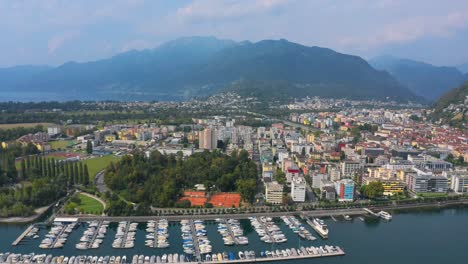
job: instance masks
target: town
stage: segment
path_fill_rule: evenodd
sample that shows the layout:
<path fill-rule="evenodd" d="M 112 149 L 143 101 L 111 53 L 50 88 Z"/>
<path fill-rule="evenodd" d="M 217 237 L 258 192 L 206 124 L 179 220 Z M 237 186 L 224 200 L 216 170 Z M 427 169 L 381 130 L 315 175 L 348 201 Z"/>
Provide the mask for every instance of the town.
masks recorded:
<path fill-rule="evenodd" d="M 257 183 L 253 200 L 234 192 L 222 192 L 219 186 L 207 186 L 208 182 L 197 182 L 192 186 L 187 186 L 177 195 L 180 202 L 185 200 L 183 207 L 248 208 L 258 206 L 299 206 L 294 208 L 331 207 L 350 203 L 361 204 L 375 201 L 386 202 L 438 198 L 453 198 L 468 193 L 468 142 L 466 131 L 448 126 L 435 124 L 427 120 L 427 110 L 418 105 L 392 105 L 375 101 L 355 101 L 343 99 L 332 99 L 310 98 L 291 104 L 280 105 L 277 109 L 289 109 L 286 116 L 271 117 L 250 111 L 255 98 L 242 99 L 234 94 L 230 93 L 211 97 L 206 100 L 195 100 L 178 103 L 95 103 L 104 109 L 110 105 L 132 111 L 143 108 L 156 112 L 160 109 L 179 111 L 188 114 L 193 110 L 193 115 L 178 122 L 169 121 L 165 124 L 158 121 L 152 123 L 141 120 L 127 121 L 123 124 L 117 121 L 83 124 L 76 124 L 70 119 L 58 124 L 47 124 L 39 132 L 23 135 L 13 140 L 1 142 L 3 149 L 8 149 L 9 144 L 33 145 L 41 157 L 52 157 L 67 163 L 82 162 L 91 163 L 90 180 L 96 184 L 90 191 L 106 200 L 105 193 L 109 189 L 104 180 L 105 169 L 110 163 L 117 162 L 124 156 L 141 151 L 148 159 L 154 151 L 166 155 L 180 155 L 185 159 L 197 153 L 217 151 L 229 155 L 240 150 L 246 151 L 258 168 Z M 25 157 L 17 156 L 16 161 L 20 174 L 25 174 Z M 205 107 L 216 113 L 220 109 L 233 115 L 210 115 L 205 112 L 196 113 Z M 66 213 L 80 213 L 69 208 Z"/>

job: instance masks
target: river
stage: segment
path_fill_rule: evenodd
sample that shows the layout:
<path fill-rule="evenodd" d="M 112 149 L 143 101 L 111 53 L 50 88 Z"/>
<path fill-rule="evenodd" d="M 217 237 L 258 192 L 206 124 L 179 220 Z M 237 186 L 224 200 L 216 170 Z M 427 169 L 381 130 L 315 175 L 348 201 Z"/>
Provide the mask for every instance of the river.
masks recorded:
<path fill-rule="evenodd" d="M 364 222 L 356 218 L 351 221 L 345 221 L 339 216 L 337 223 L 330 219 L 325 219 L 330 230 L 329 239 L 323 240 L 319 238 L 313 242 L 301 241 L 279 218 L 277 222 L 288 239 L 288 243 L 280 244 L 273 248 L 285 248 L 315 245 L 336 245 L 341 247 L 346 251 L 346 256 L 303 260 L 288 261 L 288 263 L 335 263 L 358 264 L 376 262 L 380 264 L 409 263 L 464 263 L 463 259 L 468 259 L 468 207 L 460 208 L 432 209 L 393 212 L 393 221 L 388 221 L 366 218 Z M 151 249 L 144 246 L 146 224 L 140 223 L 135 248 L 131 249 L 113 249 L 111 245 L 114 237 L 116 224 L 112 224 L 107 234 L 104 242 L 99 249 L 80 251 L 75 249 L 75 244 L 79 239 L 86 227 L 82 225 L 72 232 L 63 249 L 39 250 L 38 245 L 48 230 L 41 229 L 39 239 L 26 241 L 15 247 L 10 245 L 25 228 L 25 225 L 4 224 L 0 225 L 0 252 L 44 253 L 56 255 L 127 255 L 130 259 L 133 254 L 156 255 L 182 252 L 181 232 L 179 223 L 171 223 L 169 230 L 171 246 L 167 249 Z M 255 250 L 258 255 L 260 251 L 272 249 L 271 245 L 261 242 L 258 236 L 253 230 L 248 220 L 242 220 L 242 225 L 250 242 L 248 246 L 236 247 L 227 247 L 223 245 L 221 237 L 217 232 L 217 225 L 214 221 L 207 224 L 208 235 L 216 252 L 246 250 Z M 312 233 L 318 237 L 312 229 Z"/>

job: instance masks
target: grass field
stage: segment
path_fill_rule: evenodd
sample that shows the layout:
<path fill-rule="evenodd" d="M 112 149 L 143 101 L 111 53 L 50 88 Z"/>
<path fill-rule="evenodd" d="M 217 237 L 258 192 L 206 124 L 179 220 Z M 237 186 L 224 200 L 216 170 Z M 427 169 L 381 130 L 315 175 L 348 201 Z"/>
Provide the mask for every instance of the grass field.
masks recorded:
<path fill-rule="evenodd" d="M 105 156 L 89 159 L 87 159 L 82 162 L 85 164 L 87 164 L 89 172 L 90 177 L 91 177 L 90 181 L 93 181 L 96 174 L 100 171 L 106 168 L 111 162 L 115 162 L 121 159 L 119 157 L 112 155 L 107 155 Z"/>
<path fill-rule="evenodd" d="M 47 127 L 55 124 L 51 123 L 18 123 L 16 124 L 0 124 L 0 129 L 9 129 L 13 128 L 22 127 L 28 128 L 38 126 L 36 125 L 41 125 L 45 127 Z"/>
<path fill-rule="evenodd" d="M 442 197 L 446 197 L 448 196 L 447 193 L 432 193 L 428 192 L 430 193 L 418 193 L 417 195 L 424 198 L 431 198 Z"/>
<path fill-rule="evenodd" d="M 59 149 L 64 149 L 68 146 L 70 145 L 70 141 L 66 140 L 61 140 L 57 141 L 50 141 L 49 144 L 51 145 L 52 149 L 56 150 Z"/>
<path fill-rule="evenodd" d="M 81 201 L 77 208 L 79 212 L 81 212 L 87 214 L 93 214 L 98 215 L 102 214 L 102 213 L 104 209 L 103 205 L 98 201 L 95 199 L 82 194 L 78 194 L 78 197 Z"/>

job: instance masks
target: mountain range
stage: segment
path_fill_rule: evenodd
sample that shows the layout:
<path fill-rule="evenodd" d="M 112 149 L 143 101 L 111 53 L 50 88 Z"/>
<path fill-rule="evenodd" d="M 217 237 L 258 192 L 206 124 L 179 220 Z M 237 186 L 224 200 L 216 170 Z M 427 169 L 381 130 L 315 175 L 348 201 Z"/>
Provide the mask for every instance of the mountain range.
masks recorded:
<path fill-rule="evenodd" d="M 457 69 L 463 73 L 465 73 L 466 76 L 468 76 L 468 63 L 466 63 L 464 64 L 459 65 L 458 64 Z"/>
<path fill-rule="evenodd" d="M 432 101 L 436 100 L 445 93 L 450 90 L 457 87 L 467 79 L 460 70 L 455 67 L 436 66 L 423 62 L 389 56 L 381 56 L 371 59 L 369 62 L 374 68 L 387 71 L 393 76 L 402 84 L 409 88 L 415 94 L 423 97 L 427 100 Z"/>
<path fill-rule="evenodd" d="M 386 71 L 375 69 L 361 57 L 339 53 L 327 48 L 305 46 L 285 40 L 265 40 L 254 43 L 249 41 L 237 42 L 230 40 L 222 40 L 212 37 L 187 37 L 168 42 L 154 49 L 125 52 L 107 59 L 83 63 L 69 62 L 57 67 L 35 66 L 24 66 L 4 69 L 0 69 L 0 90 L 3 94 L 24 93 L 50 94 L 65 100 L 75 99 L 88 100 L 159 100 L 186 99 L 195 96 L 203 96 L 227 90 L 249 91 L 261 96 L 267 93 L 269 97 L 279 99 L 317 95 L 329 97 L 379 99 L 418 100 L 418 96 Z"/>
<path fill-rule="evenodd" d="M 438 121 L 442 121 L 442 123 L 447 123 L 453 126 L 462 128 L 467 129 L 466 125 L 465 125 L 468 120 L 468 81 L 457 88 L 451 90 L 446 93 L 436 102 L 434 106 L 434 110 L 431 116 L 434 120 Z"/>

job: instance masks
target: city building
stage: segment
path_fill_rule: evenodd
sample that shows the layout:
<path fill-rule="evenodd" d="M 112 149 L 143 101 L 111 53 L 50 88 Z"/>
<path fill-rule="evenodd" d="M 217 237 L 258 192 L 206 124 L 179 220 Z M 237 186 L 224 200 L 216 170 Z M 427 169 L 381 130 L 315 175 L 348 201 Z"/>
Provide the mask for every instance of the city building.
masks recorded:
<path fill-rule="evenodd" d="M 293 201 L 296 202 L 305 202 L 306 190 L 306 182 L 303 176 L 297 176 L 295 178 L 294 176 L 291 185 L 291 196 Z"/>
<path fill-rule="evenodd" d="M 336 199 L 336 195 L 335 188 L 332 186 L 323 186 L 321 189 L 321 198 L 326 200 L 333 201 Z"/>
<path fill-rule="evenodd" d="M 446 175 L 451 178 L 451 189 L 456 193 L 461 194 L 468 193 L 468 170 L 463 170 L 465 171 L 453 171 L 449 173 L 444 173 L 444 175 Z"/>
<path fill-rule="evenodd" d="M 408 179 L 409 183 L 408 187 L 411 192 L 416 193 L 426 193 L 431 192 L 444 193 L 448 191 L 448 181 L 447 177 L 434 175 L 431 171 L 424 170 L 420 170 L 415 168 L 416 174 L 410 174 Z"/>
<path fill-rule="evenodd" d="M 283 200 L 283 185 L 280 184 L 275 181 L 271 182 L 269 182 L 265 183 L 265 199 L 267 203 L 274 204 L 282 204 Z"/>
<path fill-rule="evenodd" d="M 346 160 L 346 161 L 341 162 L 341 175 L 347 177 L 349 177 L 356 173 L 360 172 L 362 170 L 363 166 L 361 162 L 357 161 L 350 160 Z"/>
<path fill-rule="evenodd" d="M 353 201 L 354 199 L 355 186 L 354 182 L 350 179 L 342 179 L 342 180 L 335 182 L 335 190 L 339 201 Z"/>
<path fill-rule="evenodd" d="M 327 174 L 314 174 L 311 176 L 312 180 L 312 188 L 320 188 L 322 180 L 327 180 L 328 178 Z"/>
<path fill-rule="evenodd" d="M 209 150 L 213 150 L 217 148 L 217 141 L 216 130 L 212 128 L 205 128 L 204 130 L 199 132 L 199 148 L 202 149 Z"/>

